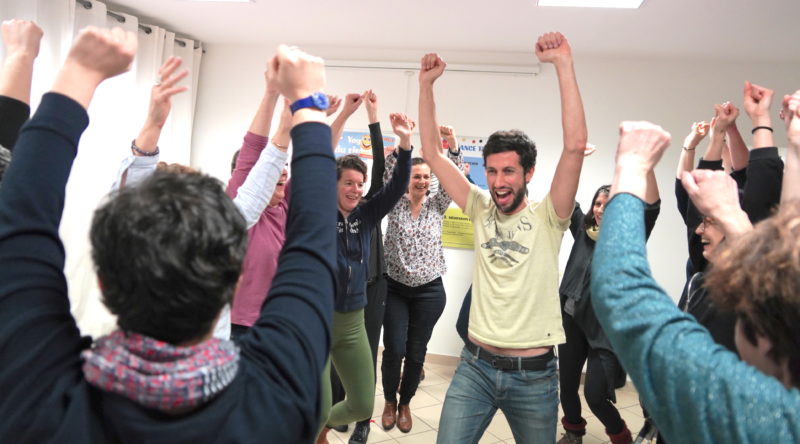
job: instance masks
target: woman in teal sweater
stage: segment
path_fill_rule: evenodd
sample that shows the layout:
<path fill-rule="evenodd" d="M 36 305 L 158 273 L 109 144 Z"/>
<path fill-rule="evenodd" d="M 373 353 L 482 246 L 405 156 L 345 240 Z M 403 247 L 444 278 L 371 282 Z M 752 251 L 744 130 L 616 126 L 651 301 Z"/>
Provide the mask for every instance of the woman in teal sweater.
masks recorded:
<path fill-rule="evenodd" d="M 715 301 L 737 312 L 736 343 L 743 360 L 713 341 L 708 332 L 689 315 L 681 312 L 653 279 L 648 265 L 645 246 L 644 207 L 645 175 L 657 162 L 669 142 L 669 134 L 657 126 L 644 122 L 624 122 L 622 128 L 611 198 L 604 214 L 604 229 L 598 241 L 592 266 L 592 290 L 595 312 L 613 347 L 637 388 L 643 403 L 669 442 L 721 443 L 726 442 L 800 442 L 800 371 L 800 340 L 796 327 L 800 321 L 800 257 L 796 254 L 800 243 L 800 203 L 785 203 L 779 213 L 733 241 L 734 234 L 747 231 L 735 198 L 717 195 L 705 210 L 712 216 L 729 215 L 730 243 L 708 278 L 708 286 Z M 684 179 L 691 194 L 728 190 L 729 184 L 715 172 L 700 172 Z"/>

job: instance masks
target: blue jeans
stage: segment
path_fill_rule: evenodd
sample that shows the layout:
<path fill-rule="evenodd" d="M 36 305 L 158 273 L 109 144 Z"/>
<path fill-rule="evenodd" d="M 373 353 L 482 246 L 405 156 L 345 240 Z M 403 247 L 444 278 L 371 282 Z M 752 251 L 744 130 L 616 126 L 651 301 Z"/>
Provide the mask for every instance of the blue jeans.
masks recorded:
<path fill-rule="evenodd" d="M 499 408 L 504 414 L 512 431 L 516 443 L 555 444 L 558 409 L 558 380 L 556 372 L 556 358 L 551 359 L 545 370 L 539 371 L 522 370 L 508 371 L 494 369 L 488 362 L 479 359 L 466 349 L 462 350 L 460 363 L 449 387 L 441 414 L 437 444 L 454 443 L 460 444 L 477 443 Z"/>

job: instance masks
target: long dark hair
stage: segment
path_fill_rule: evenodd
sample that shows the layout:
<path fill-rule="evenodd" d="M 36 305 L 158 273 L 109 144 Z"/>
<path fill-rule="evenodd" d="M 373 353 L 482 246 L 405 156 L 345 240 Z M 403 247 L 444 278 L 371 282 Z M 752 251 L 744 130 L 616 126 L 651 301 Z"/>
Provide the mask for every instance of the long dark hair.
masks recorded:
<path fill-rule="evenodd" d="M 584 228 L 588 229 L 596 225 L 596 222 L 594 216 L 593 208 L 596 201 L 601 192 L 607 195 L 610 193 L 610 185 L 603 185 L 598 188 L 593 197 L 584 217 Z"/>

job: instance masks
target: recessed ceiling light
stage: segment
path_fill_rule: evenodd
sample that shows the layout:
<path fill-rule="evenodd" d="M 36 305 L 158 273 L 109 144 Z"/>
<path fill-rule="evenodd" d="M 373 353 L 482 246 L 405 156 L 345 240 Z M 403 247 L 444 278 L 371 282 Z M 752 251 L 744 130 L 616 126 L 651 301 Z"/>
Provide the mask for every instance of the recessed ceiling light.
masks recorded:
<path fill-rule="evenodd" d="M 628 8 L 632 9 L 639 8 L 643 4 L 644 0 L 538 0 L 538 6 L 545 6 L 578 7 L 612 8 Z"/>
<path fill-rule="evenodd" d="M 210 3 L 214 2 L 225 3 L 253 3 L 256 1 L 254 0 L 189 0 L 187 1 L 200 2 L 206 2 Z"/>

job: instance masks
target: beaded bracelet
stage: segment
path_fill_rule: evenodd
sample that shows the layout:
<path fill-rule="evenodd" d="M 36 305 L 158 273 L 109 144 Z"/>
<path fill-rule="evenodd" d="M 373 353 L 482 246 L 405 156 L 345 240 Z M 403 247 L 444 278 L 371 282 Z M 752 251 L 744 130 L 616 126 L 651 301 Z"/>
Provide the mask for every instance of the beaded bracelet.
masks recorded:
<path fill-rule="evenodd" d="M 133 139 L 131 145 L 131 150 L 138 154 L 142 156 L 148 157 L 152 157 L 157 155 L 161 152 L 160 151 L 157 145 L 155 150 L 151 152 L 149 151 L 145 151 L 135 145 L 135 139 Z"/>

